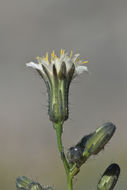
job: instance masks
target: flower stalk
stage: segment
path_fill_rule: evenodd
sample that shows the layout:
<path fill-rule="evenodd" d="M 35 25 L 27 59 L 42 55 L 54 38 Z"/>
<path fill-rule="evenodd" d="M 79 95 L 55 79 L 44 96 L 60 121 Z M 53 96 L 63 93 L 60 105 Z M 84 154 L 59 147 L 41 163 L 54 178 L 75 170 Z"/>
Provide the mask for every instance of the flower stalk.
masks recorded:
<path fill-rule="evenodd" d="M 54 123 L 54 127 L 56 131 L 57 141 L 58 148 L 61 158 L 61 159 L 63 162 L 64 167 L 66 172 L 67 178 L 67 180 L 68 190 L 72 190 L 72 176 L 70 172 L 70 169 L 69 164 L 67 160 L 64 152 L 64 148 L 62 144 L 62 124 L 60 123 Z"/>
<path fill-rule="evenodd" d="M 58 148 L 61 158 L 61 159 L 63 162 L 65 170 L 67 175 L 69 174 L 69 165 L 66 159 L 64 151 L 64 148 L 62 144 L 62 124 L 60 123 L 56 123 L 58 124 L 54 123 L 54 127 L 56 131 L 57 141 Z"/>

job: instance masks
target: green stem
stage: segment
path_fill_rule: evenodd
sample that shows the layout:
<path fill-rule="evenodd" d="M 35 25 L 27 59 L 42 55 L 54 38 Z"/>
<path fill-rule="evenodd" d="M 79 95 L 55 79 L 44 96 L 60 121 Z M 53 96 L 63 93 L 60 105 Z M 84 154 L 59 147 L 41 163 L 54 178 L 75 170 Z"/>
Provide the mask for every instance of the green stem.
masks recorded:
<path fill-rule="evenodd" d="M 64 153 L 64 149 L 62 145 L 62 138 L 61 140 L 62 132 L 62 124 L 60 123 L 56 123 L 55 122 L 54 127 L 56 130 L 57 141 L 58 147 L 59 153 L 60 151 L 61 158 L 63 162 L 65 170 L 67 175 L 69 174 L 69 165 L 67 161 Z"/>
<path fill-rule="evenodd" d="M 68 189 L 68 190 L 72 190 L 73 188 L 72 180 L 72 176 L 70 175 L 67 176 Z"/>
<path fill-rule="evenodd" d="M 57 141 L 58 147 L 59 153 L 60 151 L 61 158 L 63 162 L 67 177 L 68 189 L 68 190 L 72 190 L 72 176 L 70 174 L 70 168 L 65 156 L 63 144 L 62 146 L 62 137 L 61 139 L 62 135 L 62 123 L 54 123 L 54 127 L 56 131 Z"/>

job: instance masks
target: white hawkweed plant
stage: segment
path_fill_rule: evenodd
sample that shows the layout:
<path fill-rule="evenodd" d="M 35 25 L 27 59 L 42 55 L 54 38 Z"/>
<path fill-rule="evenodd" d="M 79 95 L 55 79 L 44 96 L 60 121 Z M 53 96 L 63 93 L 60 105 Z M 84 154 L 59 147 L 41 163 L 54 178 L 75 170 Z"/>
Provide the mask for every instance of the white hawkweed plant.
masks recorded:
<path fill-rule="evenodd" d="M 58 149 L 64 166 L 67 177 L 67 184 L 68 190 L 73 190 L 73 179 L 79 172 L 81 167 L 88 159 L 91 155 L 96 155 L 102 150 L 112 137 L 116 129 L 116 127 L 113 123 L 109 122 L 105 123 L 94 131 L 94 132 L 84 136 L 76 145 L 69 148 L 65 155 L 62 139 L 63 126 L 64 122 L 68 119 L 69 111 L 68 103 L 69 89 L 70 84 L 73 79 L 84 72 L 88 73 L 88 69 L 86 65 L 87 60 L 83 61 L 79 59 L 79 54 L 74 54 L 70 53 L 70 55 L 63 50 L 61 50 L 59 58 L 53 51 L 50 57 L 47 52 L 45 57 L 37 57 L 37 63 L 31 62 L 26 64 L 27 67 L 31 67 L 37 70 L 39 74 L 43 79 L 47 87 L 48 97 L 48 104 L 49 102 L 48 111 L 49 117 L 53 124 L 56 133 Z M 106 170 L 102 176 L 96 188 L 98 190 L 112 190 L 117 182 L 120 173 L 120 169 L 118 164 L 112 163 Z M 39 183 L 32 180 L 24 176 L 22 176 L 17 178 L 16 182 L 16 186 L 18 190 L 52 190 L 52 187 L 46 186 L 48 187 L 42 187 Z"/>

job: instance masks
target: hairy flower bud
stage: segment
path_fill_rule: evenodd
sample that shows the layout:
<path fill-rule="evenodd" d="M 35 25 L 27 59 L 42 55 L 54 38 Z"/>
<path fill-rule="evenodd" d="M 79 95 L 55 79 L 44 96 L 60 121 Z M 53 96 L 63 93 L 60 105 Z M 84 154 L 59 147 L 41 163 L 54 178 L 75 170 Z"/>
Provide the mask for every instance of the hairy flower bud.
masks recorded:
<path fill-rule="evenodd" d="M 115 125 L 113 123 L 109 122 L 102 125 L 102 126 L 98 128 L 88 140 L 85 145 L 85 150 L 84 148 L 83 156 L 88 157 L 91 155 L 95 155 L 99 153 L 104 147 L 106 145 L 113 135 L 116 129 Z"/>
<path fill-rule="evenodd" d="M 35 182 L 28 178 L 24 176 L 21 176 L 17 178 L 16 183 L 17 190 L 43 190 L 43 189 L 39 183 Z"/>
<path fill-rule="evenodd" d="M 106 170 L 102 176 L 97 186 L 97 190 L 113 190 L 114 187 L 117 182 L 117 181 L 119 177 L 120 172 L 120 168 L 119 165 L 118 165 L 114 163 L 110 165 Z"/>
<path fill-rule="evenodd" d="M 46 57 L 40 58 L 42 57 L 37 57 L 38 63 L 39 64 L 32 62 L 25 64 L 29 67 L 32 67 L 36 69 L 39 73 L 45 82 L 47 89 L 49 100 L 49 107 L 48 112 L 50 120 L 56 123 L 61 122 L 63 122 L 68 119 L 68 99 L 69 87 L 72 80 L 76 76 L 80 74 L 85 71 L 89 72 L 88 71 L 86 66 L 83 64 L 88 62 L 79 60 L 79 54 L 75 54 L 72 58 L 72 52 L 70 56 L 62 50 L 59 58 L 56 56 L 54 50 L 51 56 L 51 60 L 49 61 L 47 52 Z"/>
<path fill-rule="evenodd" d="M 68 159 L 70 164 L 76 164 L 77 167 L 80 167 L 91 155 L 95 155 L 101 151 L 111 138 L 112 137 L 114 133 L 116 128 L 114 124 L 110 122 L 104 124 L 100 127 L 94 132 L 88 135 L 83 137 L 76 145 L 68 149 L 67 154 L 67 159 Z"/>

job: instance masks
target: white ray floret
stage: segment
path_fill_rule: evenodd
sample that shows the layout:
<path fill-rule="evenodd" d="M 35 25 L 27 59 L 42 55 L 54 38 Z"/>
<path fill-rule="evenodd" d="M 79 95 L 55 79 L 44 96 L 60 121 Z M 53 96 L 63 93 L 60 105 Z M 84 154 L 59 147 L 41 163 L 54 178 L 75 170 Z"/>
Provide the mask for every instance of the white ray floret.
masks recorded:
<path fill-rule="evenodd" d="M 89 61 L 83 61 L 79 59 L 80 54 L 74 54 L 76 55 L 72 56 L 72 51 L 70 55 L 70 57 L 67 53 L 66 54 L 64 50 L 61 50 L 60 57 L 58 57 L 56 56 L 54 51 L 52 52 L 50 61 L 49 62 L 48 53 L 46 53 L 46 57 L 37 57 L 37 59 L 38 63 L 30 62 L 31 63 L 26 63 L 27 68 L 28 67 L 31 67 L 38 70 L 44 75 L 45 75 L 45 70 L 44 72 L 43 66 L 47 69 L 51 76 L 52 74 L 53 76 L 53 65 L 55 65 L 57 73 L 58 76 L 61 68 L 61 64 L 64 62 L 66 66 L 67 73 L 68 75 L 68 73 L 74 64 L 75 68 L 74 73 L 72 78 L 73 78 L 78 75 L 82 74 L 84 72 L 88 72 L 88 68 L 84 64 L 88 62 Z"/>

